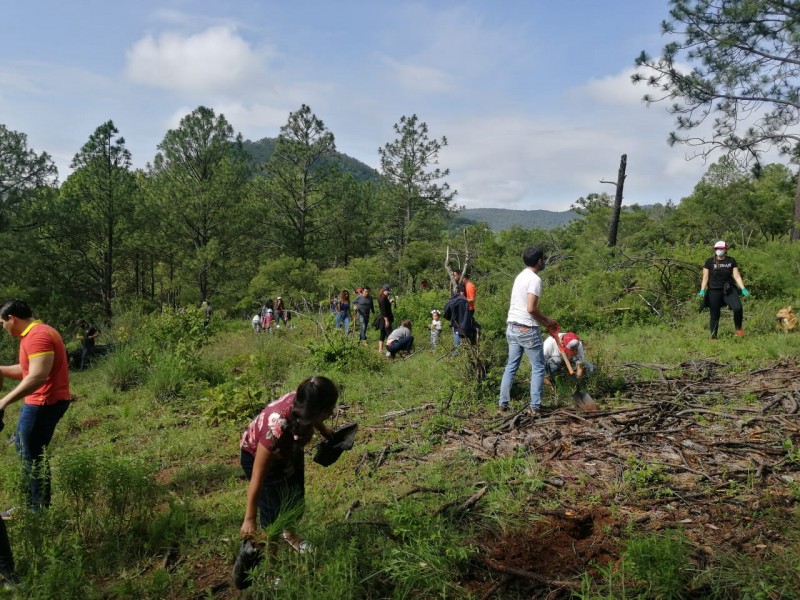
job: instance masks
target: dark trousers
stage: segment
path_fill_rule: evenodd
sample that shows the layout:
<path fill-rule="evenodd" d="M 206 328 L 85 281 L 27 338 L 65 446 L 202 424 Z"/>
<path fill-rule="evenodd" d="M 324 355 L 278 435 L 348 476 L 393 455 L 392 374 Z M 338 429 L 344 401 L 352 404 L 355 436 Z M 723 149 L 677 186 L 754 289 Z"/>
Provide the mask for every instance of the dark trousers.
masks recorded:
<path fill-rule="evenodd" d="M 298 448 L 290 460 L 291 466 L 287 468 L 287 463 L 279 462 L 263 476 L 258 503 L 260 525 L 263 529 L 276 521 L 280 513 L 284 510 L 298 509 L 297 520 L 302 516 L 302 505 L 304 501 L 305 490 L 304 483 L 304 455 L 302 448 Z M 242 450 L 240 458 L 240 463 L 249 482 L 252 477 L 255 456 Z"/>
<path fill-rule="evenodd" d="M 84 346 L 82 349 L 81 356 L 80 370 L 84 370 L 88 363 L 89 358 L 92 353 L 92 348 Z"/>
<path fill-rule="evenodd" d="M 48 462 L 44 460 L 45 449 L 49 444 L 53 436 L 56 426 L 69 407 L 69 401 L 62 401 L 55 404 L 39 406 L 24 404 L 20 412 L 15 438 L 16 448 L 22 459 L 25 478 L 28 485 L 27 493 L 29 505 L 33 511 L 37 511 L 50 505 L 51 495 L 50 469 Z"/>
<path fill-rule="evenodd" d="M 4 577 L 8 578 L 13 576 L 15 567 L 14 564 L 13 556 L 7 532 L 6 526 L 4 521 L 0 519 L 0 577 Z"/>
<path fill-rule="evenodd" d="M 743 308 L 739 297 L 734 288 L 732 288 L 726 293 L 721 289 L 709 289 L 707 293 L 710 316 L 709 328 L 712 338 L 717 338 L 718 328 L 722 307 L 726 305 L 733 311 L 734 325 L 737 330 L 742 329 L 743 317 Z"/>
<path fill-rule="evenodd" d="M 393 357 L 396 353 L 404 350 L 409 351 L 413 345 L 414 337 L 412 336 L 408 336 L 399 340 L 395 340 L 387 344 L 386 348 L 390 353 Z"/>

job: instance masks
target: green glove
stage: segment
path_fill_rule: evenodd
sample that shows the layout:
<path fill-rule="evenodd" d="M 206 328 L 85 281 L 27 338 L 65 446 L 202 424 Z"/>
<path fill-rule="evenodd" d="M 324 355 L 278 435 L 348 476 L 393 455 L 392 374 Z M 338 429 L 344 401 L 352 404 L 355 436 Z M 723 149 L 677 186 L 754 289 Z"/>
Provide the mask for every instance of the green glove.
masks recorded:
<path fill-rule="evenodd" d="M 741 288 L 741 292 L 743 297 L 749 297 L 751 294 L 745 287 Z"/>
<path fill-rule="evenodd" d="M 705 298 L 704 297 L 706 293 L 706 291 L 705 289 L 701 289 L 698 293 L 697 296 L 701 298 Z"/>

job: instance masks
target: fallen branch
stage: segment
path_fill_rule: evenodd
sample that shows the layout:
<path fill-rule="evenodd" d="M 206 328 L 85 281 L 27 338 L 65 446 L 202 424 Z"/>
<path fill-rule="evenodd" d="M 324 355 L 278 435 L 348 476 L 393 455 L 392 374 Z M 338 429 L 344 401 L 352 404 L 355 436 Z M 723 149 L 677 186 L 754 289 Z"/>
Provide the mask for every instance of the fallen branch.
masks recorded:
<path fill-rule="evenodd" d="M 566 589 L 577 589 L 580 585 L 576 582 L 552 579 L 542 576 L 532 572 L 502 564 L 485 556 L 482 560 L 490 569 L 505 574 L 512 575 L 519 578 L 523 578 L 550 587 L 554 587 Z"/>
<path fill-rule="evenodd" d="M 484 487 L 471 496 L 458 507 L 458 512 L 460 513 L 465 512 L 471 508 L 485 495 L 488 490 L 488 487 Z M 439 507 L 433 514 L 438 515 L 442 514 L 449 509 L 455 506 L 459 503 L 459 500 L 454 500 Z"/>

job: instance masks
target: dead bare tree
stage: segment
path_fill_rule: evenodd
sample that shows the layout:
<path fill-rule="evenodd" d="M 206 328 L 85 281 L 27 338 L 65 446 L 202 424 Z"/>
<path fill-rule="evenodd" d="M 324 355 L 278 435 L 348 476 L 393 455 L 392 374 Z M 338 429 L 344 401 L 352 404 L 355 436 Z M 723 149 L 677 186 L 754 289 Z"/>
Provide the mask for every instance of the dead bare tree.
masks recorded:
<path fill-rule="evenodd" d="M 608 244 L 609 247 L 615 247 L 617 242 L 617 238 L 623 195 L 624 181 L 626 177 L 627 154 L 622 154 L 618 174 L 618 178 L 616 182 L 603 180 L 600 180 L 601 183 L 607 183 L 616 186 L 615 200 L 612 209 L 612 214 L 609 227 Z"/>
<path fill-rule="evenodd" d="M 450 265 L 450 247 L 448 244 L 446 251 L 446 255 L 444 265 L 446 271 L 450 282 L 450 293 L 452 297 L 458 293 L 458 283 L 455 276 L 456 273 Z M 470 260 L 470 252 L 467 237 L 466 228 L 463 232 L 464 240 L 464 258 L 463 263 L 459 264 L 459 280 L 467 274 Z"/>

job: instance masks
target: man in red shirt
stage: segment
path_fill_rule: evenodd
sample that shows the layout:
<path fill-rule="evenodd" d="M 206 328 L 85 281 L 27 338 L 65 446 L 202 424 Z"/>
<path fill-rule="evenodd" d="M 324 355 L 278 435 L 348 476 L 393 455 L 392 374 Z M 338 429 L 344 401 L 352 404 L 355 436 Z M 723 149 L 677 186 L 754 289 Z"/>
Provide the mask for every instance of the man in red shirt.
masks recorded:
<path fill-rule="evenodd" d="M 9 300 L 0 307 L 0 320 L 4 329 L 12 336 L 20 338 L 19 364 L 0 367 L 0 375 L 21 381 L 0 399 L 0 411 L 10 404 L 24 398 L 24 403 L 19 416 L 15 438 L 17 449 L 23 460 L 25 473 L 29 483 L 29 503 L 32 510 L 37 512 L 42 508 L 49 506 L 51 493 L 49 465 L 42 461 L 45 450 L 52 438 L 56 426 L 67 410 L 71 398 L 66 351 L 61 336 L 55 329 L 33 318 L 30 306 L 22 300 Z"/>

